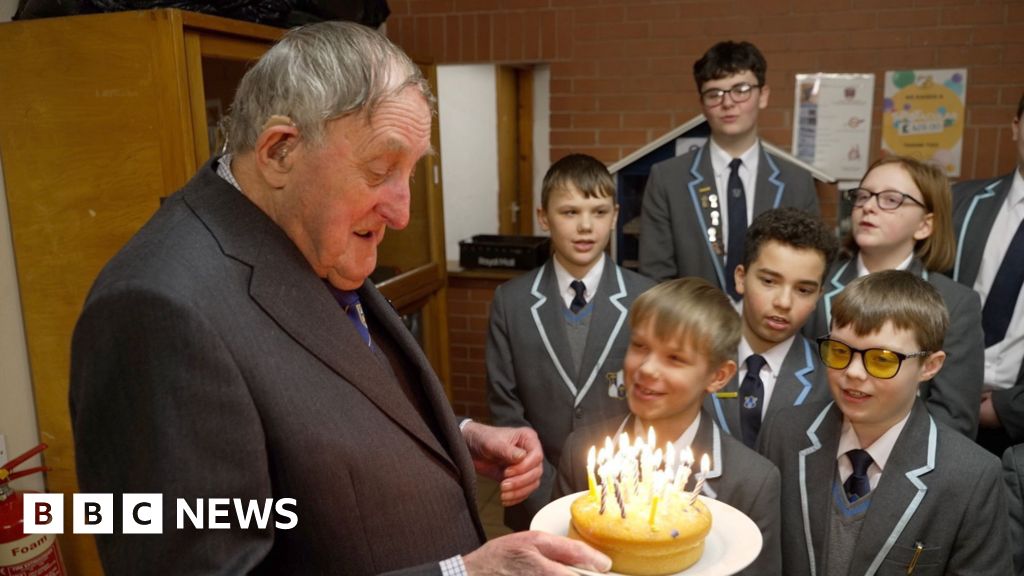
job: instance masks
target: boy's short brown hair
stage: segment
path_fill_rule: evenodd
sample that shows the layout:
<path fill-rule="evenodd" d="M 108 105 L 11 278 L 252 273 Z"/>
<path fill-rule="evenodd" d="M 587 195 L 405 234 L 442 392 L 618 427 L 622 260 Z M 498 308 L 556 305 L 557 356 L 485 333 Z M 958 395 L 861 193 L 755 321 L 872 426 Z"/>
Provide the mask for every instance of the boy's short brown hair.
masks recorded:
<path fill-rule="evenodd" d="M 799 250 L 813 250 L 823 257 L 825 265 L 821 277 L 822 282 L 838 251 L 838 242 L 835 232 L 826 225 L 820 218 L 794 207 L 783 207 L 766 211 L 754 218 L 746 232 L 744 260 L 744 269 L 749 271 L 751 264 L 757 260 L 764 245 L 771 241 Z"/>
<path fill-rule="evenodd" d="M 541 198 L 541 208 L 546 210 L 551 196 L 555 191 L 565 189 L 570 183 L 586 198 L 602 198 L 615 196 L 615 184 L 605 165 L 594 157 L 584 154 L 571 154 L 562 158 L 550 166 L 543 180 Z"/>
<path fill-rule="evenodd" d="M 641 294 L 632 305 L 629 316 L 632 329 L 650 323 L 655 338 L 666 341 L 677 340 L 695 346 L 708 356 L 711 364 L 718 364 L 735 358 L 741 335 L 741 320 L 727 295 L 703 278 L 689 277 L 663 282 Z"/>
<path fill-rule="evenodd" d="M 850 283 L 834 300 L 832 306 L 832 328 L 851 326 L 858 337 L 878 332 L 889 321 L 895 329 L 911 331 L 922 351 L 936 352 L 942 350 L 944 337 L 949 325 L 949 315 L 945 303 L 938 292 L 929 282 L 910 272 L 898 270 L 887 270 L 862 276 Z"/>

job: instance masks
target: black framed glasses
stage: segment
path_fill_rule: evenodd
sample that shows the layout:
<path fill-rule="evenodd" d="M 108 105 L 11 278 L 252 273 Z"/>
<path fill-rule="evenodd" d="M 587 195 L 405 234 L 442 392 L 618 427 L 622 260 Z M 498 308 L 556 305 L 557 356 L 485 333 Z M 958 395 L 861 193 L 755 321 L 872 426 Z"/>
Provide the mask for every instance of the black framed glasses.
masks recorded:
<path fill-rule="evenodd" d="M 702 102 L 707 106 L 712 107 L 720 105 L 724 99 L 724 97 L 728 94 L 734 103 L 740 103 L 748 101 L 752 95 L 754 90 L 762 86 L 758 84 L 751 84 L 744 82 L 735 85 L 728 89 L 713 88 L 704 91 L 700 93 Z"/>
<path fill-rule="evenodd" d="M 929 350 L 906 354 L 882 348 L 856 349 L 838 340 L 825 336 L 817 339 L 819 356 L 822 361 L 827 367 L 838 370 L 846 369 L 851 363 L 854 353 L 860 354 L 865 371 L 871 376 L 881 379 L 890 379 L 897 375 L 901 367 L 903 361 L 909 358 L 926 357 L 933 353 Z"/>
<path fill-rule="evenodd" d="M 890 211 L 894 211 L 904 204 L 907 199 L 927 210 L 929 209 L 923 203 L 912 196 L 895 190 L 883 190 L 879 192 L 875 192 L 864 188 L 856 188 L 844 192 L 845 197 L 849 201 L 856 207 L 863 207 L 873 198 L 877 198 L 877 205 L 881 210 Z"/>

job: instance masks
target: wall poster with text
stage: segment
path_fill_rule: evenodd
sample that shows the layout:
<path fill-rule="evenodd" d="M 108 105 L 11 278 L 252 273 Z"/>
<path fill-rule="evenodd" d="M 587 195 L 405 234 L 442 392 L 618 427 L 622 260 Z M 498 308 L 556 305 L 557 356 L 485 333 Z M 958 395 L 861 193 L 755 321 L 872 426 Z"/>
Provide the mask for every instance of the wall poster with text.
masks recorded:
<path fill-rule="evenodd" d="M 943 169 L 948 176 L 960 176 L 964 128 L 967 69 L 937 69 L 933 70 L 907 70 L 886 72 L 884 91 L 882 131 L 882 149 L 890 153 L 908 156 L 931 163 Z"/>
<path fill-rule="evenodd" d="M 859 180 L 866 170 L 869 153 L 872 111 L 875 80 L 875 74 L 839 74 L 818 73 L 797 75 L 794 117 L 793 154 L 820 169 L 840 181 Z"/>

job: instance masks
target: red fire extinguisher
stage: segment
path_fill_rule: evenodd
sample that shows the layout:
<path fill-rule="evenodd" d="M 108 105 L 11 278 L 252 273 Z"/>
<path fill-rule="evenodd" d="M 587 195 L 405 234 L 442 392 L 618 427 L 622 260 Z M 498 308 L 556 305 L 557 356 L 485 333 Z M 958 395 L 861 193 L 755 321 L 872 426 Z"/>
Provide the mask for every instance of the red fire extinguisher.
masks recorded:
<path fill-rule="evenodd" d="M 22 495 L 9 486 L 10 481 L 29 474 L 45 471 L 46 467 L 36 467 L 13 473 L 14 468 L 29 458 L 43 451 L 48 446 L 41 444 L 36 447 L 0 466 L 0 576 L 63 576 L 67 575 L 55 535 L 49 534 L 26 535 L 23 530 Z"/>

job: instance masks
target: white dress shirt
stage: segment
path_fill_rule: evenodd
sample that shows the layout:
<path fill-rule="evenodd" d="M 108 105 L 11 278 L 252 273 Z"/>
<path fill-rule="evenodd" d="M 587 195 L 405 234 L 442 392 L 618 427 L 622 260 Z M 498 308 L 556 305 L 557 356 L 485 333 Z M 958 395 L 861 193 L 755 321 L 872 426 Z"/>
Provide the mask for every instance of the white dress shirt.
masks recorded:
<path fill-rule="evenodd" d="M 552 257 L 559 292 L 562 296 L 566 308 L 569 308 L 576 294 L 570 284 L 575 280 L 581 280 L 585 285 L 585 300 L 589 303 L 597 292 L 607 257 L 605 253 L 582 278 L 574 278 L 560 263 L 556 257 Z"/>
<path fill-rule="evenodd" d="M 868 470 L 868 474 L 871 490 L 876 488 L 894 446 L 910 415 L 909 410 L 905 417 L 890 428 L 869 447 L 861 446 L 860 441 L 850 422 L 844 417 L 843 425 L 836 456 L 840 479 L 840 483 L 844 483 L 853 472 L 852 464 L 846 452 L 853 449 L 865 449 L 869 454 L 873 461 Z"/>

